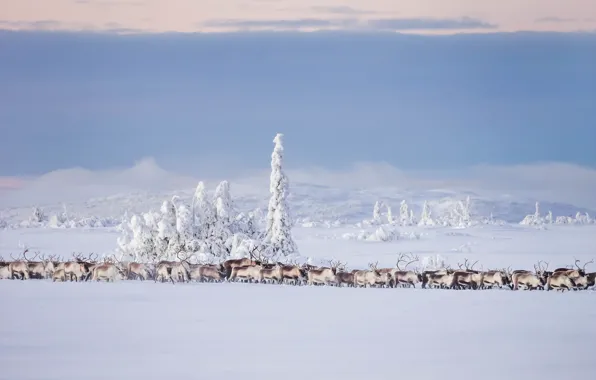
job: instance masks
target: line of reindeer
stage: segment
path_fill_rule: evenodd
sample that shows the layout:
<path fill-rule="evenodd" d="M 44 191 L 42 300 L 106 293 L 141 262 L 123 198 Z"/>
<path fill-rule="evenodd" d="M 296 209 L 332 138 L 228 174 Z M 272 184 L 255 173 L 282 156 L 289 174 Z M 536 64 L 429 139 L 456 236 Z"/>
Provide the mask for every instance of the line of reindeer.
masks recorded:
<path fill-rule="evenodd" d="M 45 257 L 38 254 L 28 259 L 26 249 L 20 257 L 7 262 L 0 257 L 0 279 L 51 279 L 55 282 L 78 281 L 153 280 L 157 282 L 216 282 L 287 283 L 297 285 L 325 285 L 355 287 L 413 287 L 451 289 L 481 289 L 500 288 L 536 290 L 584 290 L 595 286 L 596 272 L 586 273 L 586 267 L 592 260 L 579 267 L 580 260 L 575 260 L 575 264 L 549 271 L 547 262 L 540 261 L 534 265 L 534 271 L 504 269 L 478 270 L 474 269 L 478 261 L 471 264 L 467 259 L 455 269 L 448 266 L 437 270 L 408 270 L 409 266 L 419 261 L 417 256 L 400 254 L 394 268 L 378 268 L 378 263 L 369 263 L 369 269 L 346 270 L 346 264 L 339 261 L 330 261 L 328 266 L 315 266 L 295 263 L 270 263 L 263 259 L 245 258 L 227 260 L 221 263 L 193 264 L 186 258 L 178 256 L 178 261 L 160 261 L 155 264 L 131 262 L 121 262 L 109 257 L 99 261 L 97 255 L 92 254 L 86 257 L 79 254 L 73 255 L 73 260 L 64 261 L 55 256 Z"/>

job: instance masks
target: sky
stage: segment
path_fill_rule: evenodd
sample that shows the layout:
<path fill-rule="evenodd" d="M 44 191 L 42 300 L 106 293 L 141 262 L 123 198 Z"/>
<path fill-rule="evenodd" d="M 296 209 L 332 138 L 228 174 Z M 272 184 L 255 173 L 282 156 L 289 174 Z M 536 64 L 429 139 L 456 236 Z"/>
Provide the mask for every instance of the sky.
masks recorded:
<path fill-rule="evenodd" d="M 279 30 L 360 29 L 413 31 L 419 33 L 449 33 L 465 31 L 590 31 L 596 30 L 596 8 L 592 0 L 352 0 L 79 0 L 0 0 L 0 27 L 8 29 L 79 30 L 105 30 L 155 32 L 212 32 L 262 29 Z"/>
<path fill-rule="evenodd" d="M 0 163 L 0 190 L 20 189 L 30 179 L 71 168 L 73 174 L 122 171 L 119 177 L 149 161 L 152 183 L 163 181 L 163 171 L 193 177 L 237 177 L 268 168 L 274 134 L 285 133 L 286 166 L 305 177 L 303 169 L 310 168 L 311 177 L 333 178 L 338 182 L 372 180 L 384 183 L 389 175 L 400 179 L 418 177 L 483 178 L 484 184 L 498 185 L 501 178 L 533 180 L 529 187 L 547 184 L 533 173 L 554 176 L 548 186 L 581 187 L 585 200 L 592 198 L 596 168 L 596 32 L 576 32 L 591 29 L 592 8 L 582 1 L 528 1 L 514 9 L 514 2 L 452 1 L 450 8 L 435 2 L 344 1 L 327 3 L 280 1 L 172 1 L 167 13 L 159 1 L 47 1 L 48 7 L 33 6 L 34 1 L 0 1 Z M 341 29 L 303 34 L 300 30 Z M 138 17 L 148 20 L 151 27 L 141 27 Z M 179 12 L 184 2 L 188 8 L 197 12 Z M 194 30 L 184 20 L 193 16 Z"/>

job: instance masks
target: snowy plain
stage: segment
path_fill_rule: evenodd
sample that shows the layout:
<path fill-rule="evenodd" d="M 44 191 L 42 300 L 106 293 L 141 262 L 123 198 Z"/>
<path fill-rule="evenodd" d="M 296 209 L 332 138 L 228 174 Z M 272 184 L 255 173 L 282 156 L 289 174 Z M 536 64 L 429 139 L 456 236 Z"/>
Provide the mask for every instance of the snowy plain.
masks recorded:
<path fill-rule="evenodd" d="M 110 283 L 52 283 L 47 280 L 0 281 L 0 302 L 3 311 L 0 332 L 0 379 L 107 379 L 190 378 L 229 379 L 238 378 L 331 379 L 456 378 L 461 371 L 482 372 L 485 379 L 527 378 L 557 379 L 571 374 L 588 379 L 596 368 L 592 356 L 596 332 L 596 292 L 514 292 L 507 290 L 469 291 L 406 289 L 364 289 L 243 284 L 169 284 L 129 281 Z M 438 255 L 453 266 L 467 258 L 487 267 L 531 268 L 539 260 L 548 261 L 551 268 L 572 264 L 574 257 L 586 261 L 594 257 L 595 226 L 553 226 L 546 230 L 522 226 L 476 226 L 464 229 L 403 227 L 404 236 L 419 236 L 388 242 L 359 241 L 343 238 L 357 228 L 346 226 L 334 228 L 294 228 L 294 235 L 303 255 L 320 260 L 337 259 L 348 263 L 349 267 L 365 267 L 370 262 L 393 266 L 398 252 L 411 252 L 423 258 Z M 0 230 L 0 253 L 5 257 L 25 241 L 31 250 L 68 257 L 72 251 L 105 253 L 113 250 L 118 232 L 108 228 L 78 229 L 29 228 Z"/>

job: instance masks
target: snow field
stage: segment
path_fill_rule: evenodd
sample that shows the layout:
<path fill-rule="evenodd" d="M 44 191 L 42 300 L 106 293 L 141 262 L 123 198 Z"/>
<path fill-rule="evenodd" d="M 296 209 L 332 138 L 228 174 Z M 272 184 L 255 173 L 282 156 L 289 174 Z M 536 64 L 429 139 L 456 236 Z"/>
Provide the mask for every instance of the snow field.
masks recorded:
<path fill-rule="evenodd" d="M 322 287 L 263 286 L 247 284 L 179 284 L 166 286 L 150 282 L 88 283 L 50 283 L 46 281 L 2 281 L 0 296 L 3 318 L 0 327 L 0 379 L 124 379 L 191 378 L 202 379 L 273 378 L 294 379 L 316 378 L 343 379 L 444 378 L 463 370 L 482 374 L 485 379 L 526 378 L 559 379 L 573 373 L 574 377 L 589 378 L 595 367 L 592 355 L 596 333 L 594 292 L 548 293 L 544 292 L 404 291 L 393 289 L 354 289 Z"/>

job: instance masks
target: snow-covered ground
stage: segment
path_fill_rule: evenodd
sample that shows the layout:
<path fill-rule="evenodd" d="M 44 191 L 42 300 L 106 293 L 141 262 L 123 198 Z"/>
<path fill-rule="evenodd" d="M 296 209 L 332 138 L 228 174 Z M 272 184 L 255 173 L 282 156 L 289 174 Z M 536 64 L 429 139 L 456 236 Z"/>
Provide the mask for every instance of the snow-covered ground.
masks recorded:
<path fill-rule="evenodd" d="M 2 322 L 0 326 L 0 379 L 165 379 L 176 378 L 209 379 L 391 379 L 400 378 L 431 379 L 452 379 L 483 374 L 482 379 L 556 379 L 572 377 L 590 379 L 596 367 L 593 358 L 594 339 L 596 335 L 596 292 L 572 292 L 564 294 L 545 292 L 414 290 L 402 289 L 360 289 L 242 284 L 163 284 L 150 282 L 92 283 L 50 283 L 43 281 L 1 281 Z"/>
<path fill-rule="evenodd" d="M 399 228 L 400 239 L 388 242 L 353 240 L 362 231 L 372 233 L 376 227 L 363 228 L 347 227 L 328 228 L 322 227 L 297 227 L 292 230 L 302 256 L 316 261 L 339 260 L 347 263 L 349 267 L 367 267 L 369 262 L 379 262 L 379 266 L 395 266 L 397 253 L 412 253 L 421 259 L 439 256 L 454 267 L 465 259 L 479 260 L 477 267 L 492 268 L 512 267 L 532 269 L 539 259 L 548 262 L 551 269 L 572 264 L 575 258 L 585 261 L 596 259 L 594 244 L 596 240 L 596 225 L 574 226 L 554 225 L 545 230 L 524 226 L 507 225 L 501 226 L 484 225 L 464 229 L 407 227 Z M 26 228 L 0 230 L 0 255 L 9 260 L 11 252 L 16 258 L 25 244 L 32 253 L 38 251 L 47 255 L 57 255 L 67 259 L 74 253 L 110 254 L 114 251 L 119 233 L 115 228 L 72 229 Z"/>

